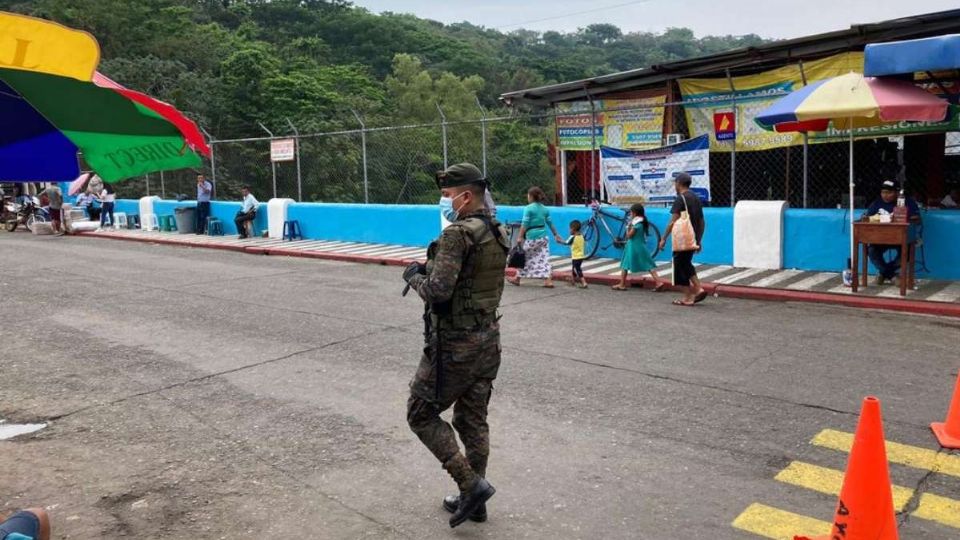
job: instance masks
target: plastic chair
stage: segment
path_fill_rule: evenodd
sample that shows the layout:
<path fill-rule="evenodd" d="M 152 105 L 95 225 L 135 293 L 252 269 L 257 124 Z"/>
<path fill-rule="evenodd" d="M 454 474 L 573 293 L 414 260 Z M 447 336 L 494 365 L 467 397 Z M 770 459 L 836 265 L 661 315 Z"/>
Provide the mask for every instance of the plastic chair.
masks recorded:
<path fill-rule="evenodd" d="M 224 236 L 223 226 L 223 222 L 219 218 L 211 217 L 207 217 L 207 236 Z"/>
<path fill-rule="evenodd" d="M 159 227 L 160 231 L 165 232 L 170 232 L 177 231 L 176 223 L 173 215 L 162 215 L 158 217 L 159 221 Z"/>
<path fill-rule="evenodd" d="M 283 239 L 286 240 L 292 241 L 295 239 L 303 239 L 300 229 L 298 220 L 288 220 L 284 221 L 283 228 Z"/>
<path fill-rule="evenodd" d="M 142 216 L 141 229 L 144 231 L 155 231 L 159 230 L 159 222 L 157 216 L 154 214 L 145 214 Z"/>
<path fill-rule="evenodd" d="M 112 225 L 115 230 L 123 229 L 127 228 L 128 224 L 127 218 L 127 214 L 122 212 L 114 212 L 114 222 Z"/>

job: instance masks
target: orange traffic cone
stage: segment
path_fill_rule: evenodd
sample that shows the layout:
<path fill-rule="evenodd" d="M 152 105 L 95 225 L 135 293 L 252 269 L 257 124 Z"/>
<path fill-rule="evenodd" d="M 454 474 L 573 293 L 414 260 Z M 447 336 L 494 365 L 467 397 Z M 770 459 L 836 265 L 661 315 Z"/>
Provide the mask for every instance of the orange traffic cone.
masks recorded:
<path fill-rule="evenodd" d="M 881 416 L 880 401 L 871 396 L 864 399 L 856 432 L 830 535 L 818 537 L 814 540 L 842 539 L 847 540 L 898 540 L 898 534 L 893 503 Z M 794 540 L 812 540 L 806 537 L 796 536 Z"/>
<path fill-rule="evenodd" d="M 950 449 L 960 449 L 960 374 L 958 374 L 958 378 L 951 402 L 945 422 L 936 422 L 931 424 L 931 428 L 942 447 Z"/>

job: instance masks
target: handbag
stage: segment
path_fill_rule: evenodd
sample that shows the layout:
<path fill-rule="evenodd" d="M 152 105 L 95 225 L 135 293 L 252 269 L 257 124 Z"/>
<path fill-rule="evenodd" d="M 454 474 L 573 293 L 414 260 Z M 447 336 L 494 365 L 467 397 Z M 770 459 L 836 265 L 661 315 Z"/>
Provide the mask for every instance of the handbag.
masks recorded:
<path fill-rule="evenodd" d="M 526 264 L 526 254 L 521 245 L 517 244 L 511 248 L 508 254 L 508 261 L 507 265 L 509 268 L 520 269 L 524 268 Z"/>
<path fill-rule="evenodd" d="M 685 210 L 681 214 L 674 224 L 672 231 L 672 248 L 674 252 L 687 251 L 695 251 L 699 249 L 697 242 L 695 230 L 689 216 L 689 211 L 685 194 L 679 195 L 683 200 Z"/>

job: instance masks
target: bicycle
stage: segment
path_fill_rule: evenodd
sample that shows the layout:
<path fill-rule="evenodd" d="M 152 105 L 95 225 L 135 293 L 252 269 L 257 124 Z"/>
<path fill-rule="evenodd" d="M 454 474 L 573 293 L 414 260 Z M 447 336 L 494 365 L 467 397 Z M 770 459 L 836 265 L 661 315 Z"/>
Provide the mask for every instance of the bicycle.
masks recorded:
<path fill-rule="evenodd" d="M 601 226 L 608 236 L 613 239 L 612 244 L 603 247 L 611 247 L 611 245 L 617 249 L 622 250 L 626 243 L 626 230 L 629 213 L 625 210 L 618 209 L 623 215 L 616 215 L 611 209 L 616 207 L 605 207 L 598 201 L 592 201 L 589 205 L 592 211 L 592 216 L 583 224 L 582 228 L 585 244 L 585 254 L 587 259 L 593 258 L 600 249 Z M 661 237 L 661 233 L 658 227 L 652 222 L 649 223 L 645 244 L 652 257 L 656 257 L 660 251 L 659 244 Z M 608 224 L 607 219 L 613 220 L 620 225 L 612 227 Z M 616 234 L 613 232 L 616 227 Z"/>

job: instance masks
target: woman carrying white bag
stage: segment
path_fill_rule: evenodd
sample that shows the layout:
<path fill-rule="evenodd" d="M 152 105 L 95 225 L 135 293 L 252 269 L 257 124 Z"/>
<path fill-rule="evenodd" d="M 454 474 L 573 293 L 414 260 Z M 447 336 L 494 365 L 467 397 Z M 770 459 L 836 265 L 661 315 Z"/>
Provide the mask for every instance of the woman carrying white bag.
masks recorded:
<path fill-rule="evenodd" d="M 681 173 L 675 179 L 675 188 L 678 195 L 671 210 L 671 218 L 660 241 L 660 249 L 662 250 L 668 237 L 672 238 L 674 286 L 686 287 L 683 298 L 673 301 L 674 305 L 689 307 L 704 300 L 708 295 L 701 285 L 692 261 L 694 255 L 702 250 L 702 240 L 705 224 L 700 198 L 690 190 L 692 179 L 688 173 Z"/>

